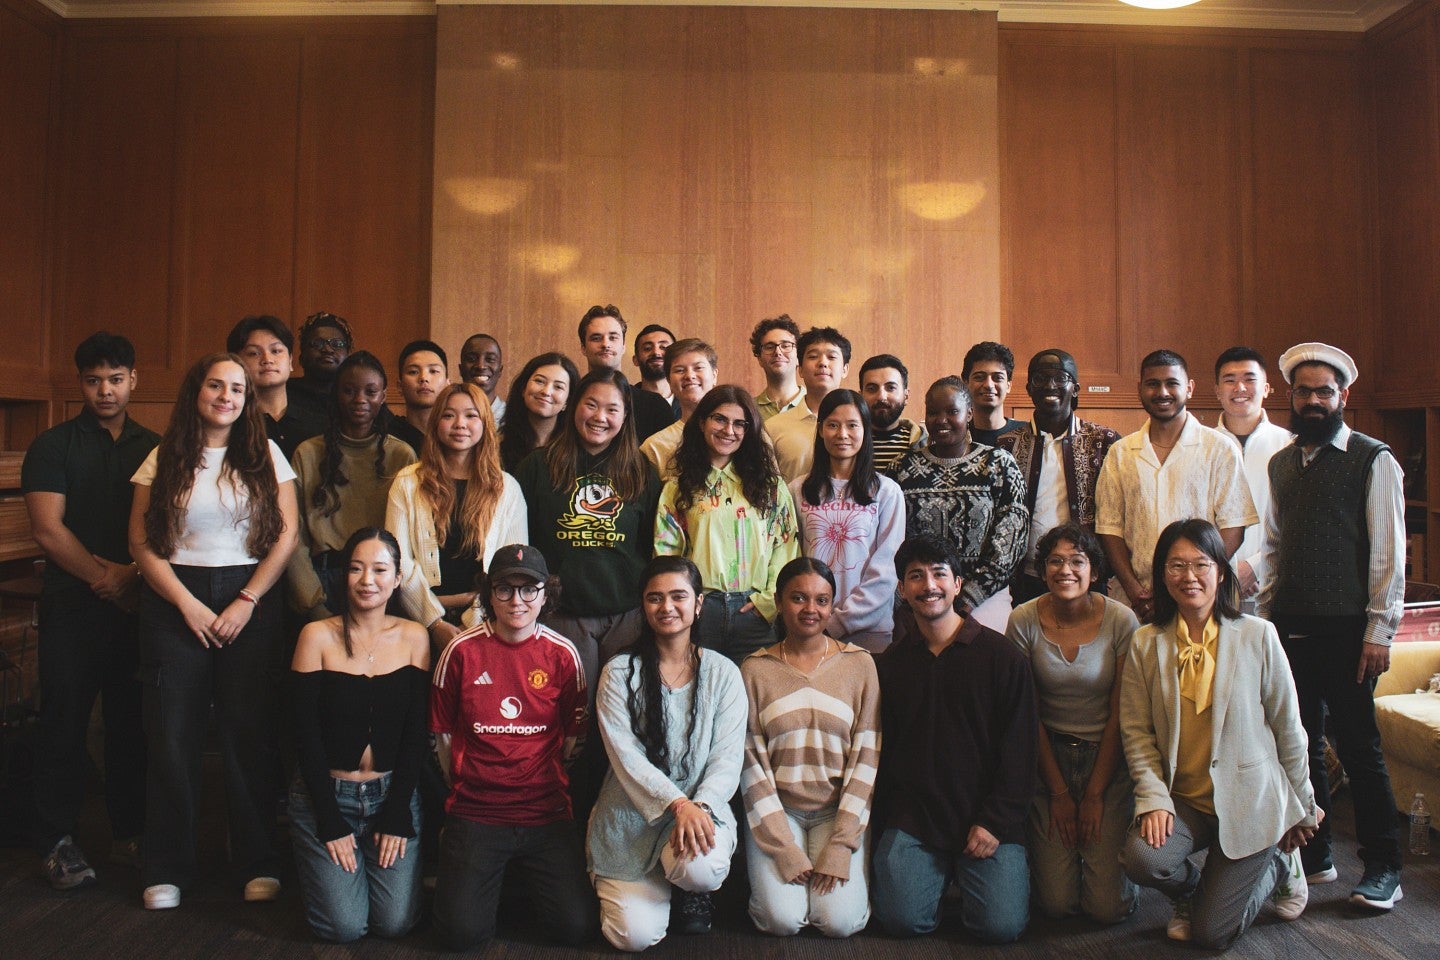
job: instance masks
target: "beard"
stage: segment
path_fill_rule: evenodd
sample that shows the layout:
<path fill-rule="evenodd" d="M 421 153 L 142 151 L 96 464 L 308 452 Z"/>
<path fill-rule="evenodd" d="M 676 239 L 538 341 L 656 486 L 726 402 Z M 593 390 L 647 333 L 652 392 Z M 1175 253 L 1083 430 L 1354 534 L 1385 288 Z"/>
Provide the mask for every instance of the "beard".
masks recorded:
<path fill-rule="evenodd" d="M 871 407 L 870 411 L 872 427 L 877 430 L 888 430 L 893 428 L 900 418 L 904 407 L 894 407 L 876 405 Z"/>
<path fill-rule="evenodd" d="M 1337 434 L 1343 422 L 1344 407 L 1342 406 L 1319 417 L 1305 414 L 1292 408 L 1290 422 L 1290 430 L 1296 434 L 1298 443 L 1304 446 L 1314 446 L 1330 442 Z"/>
<path fill-rule="evenodd" d="M 665 380 L 666 376 L 663 360 L 659 362 L 655 363 L 648 361 L 641 365 L 640 371 L 642 379 L 646 382 L 655 383 Z"/>

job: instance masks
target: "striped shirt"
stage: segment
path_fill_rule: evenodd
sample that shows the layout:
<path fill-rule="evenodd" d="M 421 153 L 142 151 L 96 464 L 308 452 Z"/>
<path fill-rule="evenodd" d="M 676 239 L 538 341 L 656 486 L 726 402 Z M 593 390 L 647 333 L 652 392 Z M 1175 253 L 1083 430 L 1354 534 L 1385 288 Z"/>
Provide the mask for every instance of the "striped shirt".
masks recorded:
<path fill-rule="evenodd" d="M 779 645 L 759 651 L 744 660 L 741 670 L 749 700 L 749 723 L 741 787 L 749 825 L 760 851 L 775 861 L 779 873 L 788 882 L 811 868 L 820 873 L 847 880 L 851 855 L 861 844 L 868 821 L 880 750 L 879 715 L 879 683 L 874 660 L 863 648 L 846 643 L 807 676 L 783 661 Z M 785 814 L 786 807 L 808 812 L 836 809 L 833 835 L 813 862 L 795 842 Z"/>

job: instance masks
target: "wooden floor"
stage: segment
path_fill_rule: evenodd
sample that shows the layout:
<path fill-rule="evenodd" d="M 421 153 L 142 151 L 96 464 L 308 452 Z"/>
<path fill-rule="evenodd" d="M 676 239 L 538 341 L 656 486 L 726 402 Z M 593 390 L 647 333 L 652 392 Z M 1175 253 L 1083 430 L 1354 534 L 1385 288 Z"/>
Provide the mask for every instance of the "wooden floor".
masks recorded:
<path fill-rule="evenodd" d="M 292 874 L 279 903 L 241 903 L 237 889 L 216 879 L 189 893 L 180 909 L 152 914 L 141 909 L 139 879 L 132 869 L 104 865 L 104 814 L 92 802 L 79 836 L 101 873 L 100 885 L 67 894 L 54 892 L 38 877 L 36 860 L 27 849 L 0 849 L 0 957 L 4 960 L 103 958 L 110 960 L 225 958 L 354 957 L 372 960 L 433 957 L 440 953 L 424 926 L 400 942 L 367 941 L 342 947 L 314 941 L 304 924 Z M 705 937 L 674 938 L 652 949 L 648 955 L 673 960 L 943 960 L 953 957 L 1035 960 L 1039 958 L 1145 960 L 1197 956 L 1200 951 L 1170 943 L 1163 934 L 1170 904 L 1152 891 L 1144 891 L 1137 914 L 1121 926 L 1103 929 L 1083 921 L 1053 922 L 1037 918 L 1019 944 L 989 948 L 967 938 L 955 923 L 946 923 L 936 936 L 905 942 L 868 934 L 838 942 L 811 935 L 779 940 L 756 933 L 746 920 L 740 896 L 727 888 L 720 893 L 716 931 Z M 1360 912 L 1347 905 L 1348 892 L 1358 874 L 1349 803 L 1343 796 L 1338 807 L 1336 856 L 1341 882 L 1312 888 L 1309 908 L 1299 921 L 1284 924 L 1266 913 L 1227 955 L 1236 958 L 1291 958 L 1440 960 L 1440 856 L 1410 859 L 1403 880 L 1404 899 L 1391 914 Z M 601 942 L 581 951 L 542 946 L 531 925 L 503 916 L 504 936 L 478 954 L 488 960 L 559 960 L 618 955 Z M 204 831 L 204 855 L 219 873 L 224 847 L 217 817 L 210 817 Z"/>

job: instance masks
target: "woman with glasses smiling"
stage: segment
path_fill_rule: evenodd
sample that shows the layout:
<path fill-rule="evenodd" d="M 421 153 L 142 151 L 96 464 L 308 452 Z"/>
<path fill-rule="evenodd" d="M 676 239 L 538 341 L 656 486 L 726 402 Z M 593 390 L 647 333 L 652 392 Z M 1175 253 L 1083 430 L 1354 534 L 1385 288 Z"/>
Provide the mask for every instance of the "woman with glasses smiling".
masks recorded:
<path fill-rule="evenodd" d="M 1286 655 L 1272 623 L 1239 613 L 1237 583 L 1218 530 L 1206 520 L 1191 519 L 1170 523 L 1159 536 L 1152 560 L 1156 577 L 1154 621 L 1134 633 L 1123 678 L 1120 703 L 1122 740 L 1134 785 L 1136 815 L 1121 856 L 1131 880 L 1159 890 L 1175 902 L 1167 936 L 1211 949 L 1225 949 L 1245 931 L 1269 898 L 1281 920 L 1298 919 L 1308 901 L 1308 887 L 1299 854 L 1323 818 L 1309 780 L 1308 739 L 1300 722 L 1296 692 Z M 1191 854 L 1209 848 L 1203 871 L 1190 861 Z"/>
<path fill-rule="evenodd" d="M 775 615 L 775 579 L 783 565 L 801 553 L 793 500 L 776 467 L 774 454 L 763 438 L 758 409 L 746 390 L 734 385 L 720 385 L 704 395 L 685 426 L 675 460 L 680 474 L 664 484 L 656 517 L 655 550 L 658 555 L 685 555 L 699 567 L 706 592 L 697 632 L 699 645 L 721 651 L 738 663 L 750 653 L 774 640 L 771 625 Z"/>
<path fill-rule="evenodd" d="M 1038 748 L 1040 790 L 1032 805 L 1028 827 L 1036 903 L 1045 914 L 1056 918 L 1082 914 L 1103 923 L 1116 923 L 1128 917 L 1136 903 L 1137 890 L 1118 865 L 1132 808 L 1132 786 L 1120 748 L 1118 702 L 1125 657 L 1138 620 L 1126 606 L 1090 590 L 1103 574 L 1103 551 L 1094 535 L 1076 523 L 1068 523 L 1049 530 L 1038 542 L 1034 560 L 1048 591 L 1011 612 L 1006 635 L 1028 656 L 1035 682 L 1040 720 Z"/>

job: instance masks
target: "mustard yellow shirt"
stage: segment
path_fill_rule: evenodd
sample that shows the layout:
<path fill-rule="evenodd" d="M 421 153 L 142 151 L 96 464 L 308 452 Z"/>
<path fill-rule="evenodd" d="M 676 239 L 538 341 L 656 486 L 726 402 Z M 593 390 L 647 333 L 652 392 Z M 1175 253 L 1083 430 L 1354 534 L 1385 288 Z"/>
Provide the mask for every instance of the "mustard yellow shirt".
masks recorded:
<path fill-rule="evenodd" d="M 1218 624 L 1212 615 L 1205 625 L 1200 643 L 1193 643 L 1183 617 L 1176 617 L 1176 648 L 1181 698 L 1179 717 L 1179 747 L 1171 794 L 1182 799 L 1192 807 L 1209 815 L 1214 815 L 1213 784 L 1210 773 L 1212 754 L 1213 713 L 1212 706 Z"/>

